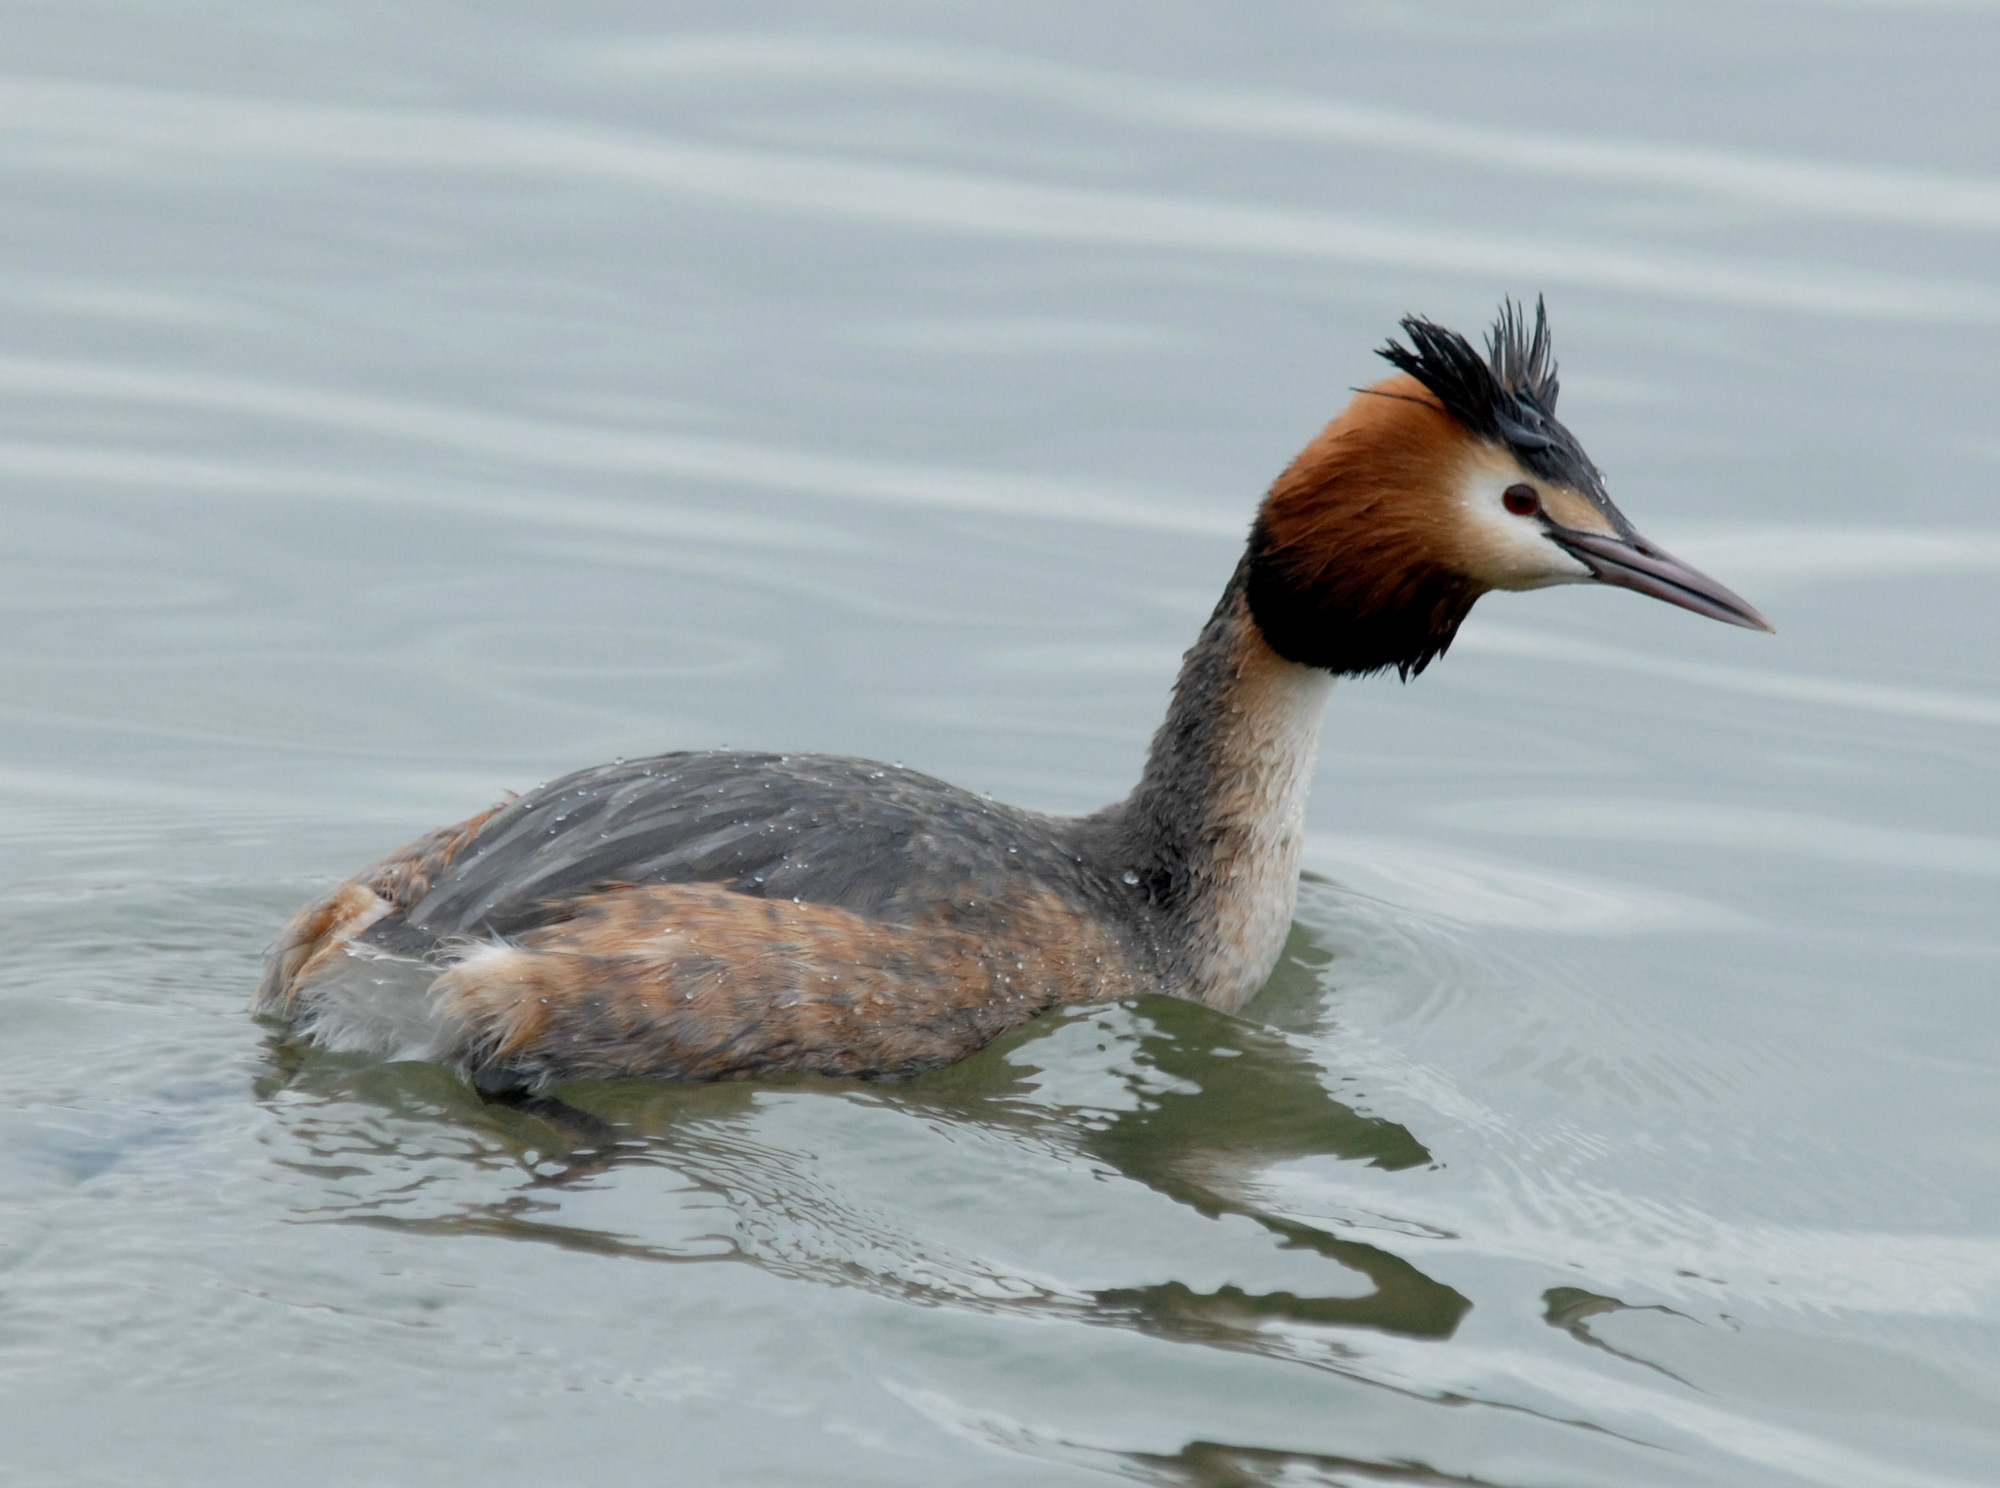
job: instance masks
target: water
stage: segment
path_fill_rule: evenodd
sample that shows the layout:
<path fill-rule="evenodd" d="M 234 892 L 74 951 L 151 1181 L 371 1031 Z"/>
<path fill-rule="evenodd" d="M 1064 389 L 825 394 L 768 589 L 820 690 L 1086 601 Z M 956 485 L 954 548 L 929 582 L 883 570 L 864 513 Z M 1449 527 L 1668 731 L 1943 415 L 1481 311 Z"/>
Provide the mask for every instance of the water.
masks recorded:
<path fill-rule="evenodd" d="M 0 1031 L 0 1437 L 17 1483 L 415 1482 L 1961 1485 L 2000 1482 L 2000 966 L 1994 378 L 2000 174 L 1989 105 L 2000 18 L 1991 4 L 905 7 L 168 6 L 75 0 L 0 17 L 0 611 Z M 1780 627 L 1765 639 L 1609 591 L 1493 597 L 1423 679 L 1339 687 L 1312 807 L 1310 873 L 1288 962 L 1241 1021 L 1158 1001 L 1069 1011 L 915 1084 L 576 1090 L 621 1136 L 595 1157 L 538 1118 L 485 1107 L 441 1072 L 288 1052 L 242 1013 L 262 945 L 291 905 L 401 839 L 578 764 L 719 744 L 872 754 L 1046 809 L 1088 809 L 1128 788 L 1175 662 L 1226 577 L 1257 491 L 1357 383 L 1400 312 L 1481 326 L 1503 293 L 1549 293 L 1570 418 L 1642 529 L 1743 592 Z"/>

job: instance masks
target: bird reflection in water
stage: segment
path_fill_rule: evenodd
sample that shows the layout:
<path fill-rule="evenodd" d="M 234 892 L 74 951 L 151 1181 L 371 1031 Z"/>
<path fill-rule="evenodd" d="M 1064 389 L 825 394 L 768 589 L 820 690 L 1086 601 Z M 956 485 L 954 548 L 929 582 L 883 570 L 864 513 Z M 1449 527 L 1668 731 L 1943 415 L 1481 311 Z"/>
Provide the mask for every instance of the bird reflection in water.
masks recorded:
<path fill-rule="evenodd" d="M 1448 1338 L 1472 1304 L 1385 1249 L 1265 1210 L 1252 1192 L 1258 1172 L 1290 1159 L 1329 1155 L 1396 1172 L 1430 1165 L 1430 1152 L 1402 1125 L 1356 1112 L 1327 1093 L 1323 1071 L 1287 1036 L 1176 998 L 1147 997 L 1116 1006 L 1067 1009 L 1015 1030 L 964 1063 L 901 1083 L 811 1079 L 684 1086 L 635 1081 L 566 1086 L 552 1096 L 487 1101 L 437 1068 L 326 1055 L 274 1042 L 266 1096 L 285 1090 L 296 1134 L 353 1174 L 357 1155 L 409 1153 L 409 1119 L 455 1131 L 451 1143 L 490 1172 L 495 1164 L 529 1172 L 498 1197 L 415 1212 L 405 1182 L 364 1194 L 349 1185 L 314 1218 L 449 1235 L 485 1234 L 658 1262 L 746 1261 L 778 1274 L 987 1311 L 1030 1310 L 1202 1344 L 1329 1363 L 1347 1352 L 1319 1330 L 1363 1328 L 1422 1338 Z M 959 1256 L 943 1263 L 920 1241 L 921 1275 L 869 1263 L 913 1245 L 859 1216 L 810 1172 L 811 1160 L 755 1140 L 760 1101 L 797 1095 L 863 1101 L 929 1123 L 1010 1136 L 1134 1181 L 1212 1220 L 1235 1215 L 1264 1228 L 1285 1249 L 1317 1253 L 1341 1268 L 1323 1295 L 1194 1288 L 1178 1281 L 1086 1291 L 1035 1284 Z M 665 1244 L 580 1226 L 562 1217 L 564 1195 L 665 1168 L 734 1218 L 733 1233 Z M 1119 1107 L 1050 1103 L 1037 1078 L 1076 1041 L 1102 1042 L 1109 1018 L 1129 1091 Z M 357 1144 L 354 1100 L 394 1119 Z M 774 1226 L 788 1232 L 783 1244 L 759 1241 Z M 818 1235 L 801 1245 L 798 1227 Z"/>

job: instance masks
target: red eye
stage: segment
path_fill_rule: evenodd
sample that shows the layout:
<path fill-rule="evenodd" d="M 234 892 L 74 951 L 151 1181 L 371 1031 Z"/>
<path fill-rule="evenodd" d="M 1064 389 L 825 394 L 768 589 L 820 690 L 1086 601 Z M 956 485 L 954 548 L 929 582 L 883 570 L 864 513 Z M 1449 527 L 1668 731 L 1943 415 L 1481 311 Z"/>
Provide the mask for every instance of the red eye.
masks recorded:
<path fill-rule="evenodd" d="M 1539 493 L 1531 486 L 1523 483 L 1510 486 L 1503 492 L 1503 504 L 1510 513 L 1523 517 L 1534 516 L 1542 508 Z"/>

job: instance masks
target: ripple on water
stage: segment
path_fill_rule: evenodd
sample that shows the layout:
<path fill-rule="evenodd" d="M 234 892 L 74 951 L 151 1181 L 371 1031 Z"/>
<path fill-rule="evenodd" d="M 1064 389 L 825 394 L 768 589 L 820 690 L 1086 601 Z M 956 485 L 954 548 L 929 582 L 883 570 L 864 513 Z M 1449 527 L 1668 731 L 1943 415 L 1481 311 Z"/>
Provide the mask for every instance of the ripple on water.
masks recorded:
<path fill-rule="evenodd" d="M 1263 1359 L 1444 1399 L 1467 1391 L 1464 1358 L 1445 1374 L 1382 1341 L 1480 1337 L 1481 1307 L 1523 1305 L 1571 1275 L 1588 1277 L 1597 1294 L 1685 1306 L 1709 1329 L 1725 1304 L 1970 1316 L 1989 1304 L 1993 1259 L 1975 1246 L 1722 1224 L 1696 1209 L 1593 1184 L 1590 1163 L 1605 1145 L 1571 1123 L 1517 1133 L 1444 1061 L 1403 1056 L 1398 1028 L 1480 1020 L 1497 1043 L 1511 1036 L 1491 1006 L 1564 983 L 1459 925 L 1319 883 L 1307 884 L 1289 964 L 1244 1021 L 1162 999 L 1068 1010 L 1018 1031 L 965 1064 L 908 1085 L 596 1086 L 565 1093 L 618 1132 L 603 1150 L 531 1115 L 488 1106 L 444 1072 L 271 1049 L 240 1011 L 263 937 L 296 892 L 236 884 L 101 880 L 15 891 L 6 925 L 20 984 L 5 1004 L 15 1084 L 40 1107 L 15 1126 L 11 1180 L 46 1237 L 18 1265 L 62 1280 L 41 1290 L 75 1321 L 107 1303 L 92 1298 L 125 1269 L 181 1264 L 223 1280 L 199 1259 L 216 1225 L 281 1226 L 292 1259 L 223 1309 L 234 1316 L 267 1294 L 292 1311 L 318 1289 L 295 1273 L 321 1229 L 377 1231 L 410 1243 L 515 1242 L 559 1256 L 743 1266 L 785 1282 L 977 1316 L 1099 1328 Z M 77 1248 L 65 1204 L 126 1195 L 196 1170 L 215 1175 L 219 1209 L 185 1194 L 167 1223 L 101 1225 Z M 11 1319 L 15 1363 L 59 1358 L 57 1312 L 33 1307 Z M 1487 1384 L 1472 1393 L 1589 1418 L 1589 1391 L 1566 1403 Z M 141 1331 L 167 1371 L 176 1347 L 165 1319 Z M 249 1081 L 259 1067 L 262 1119 L 244 1128 Z M 1625 1351 L 1653 1365 L 1676 1351 L 1641 1341 Z M 1063 1450 L 1097 1451 L 1086 1431 Z"/>
<path fill-rule="evenodd" d="M 570 1087 L 554 1116 L 490 1105 L 443 1070 L 303 1052 L 275 1042 L 241 1013 L 262 940 L 290 895 L 228 883 L 126 882 L 17 891 L 4 923 L 22 979 L 0 1006 L 20 1111 L 10 1123 L 6 1185 L 21 1223 L 0 1311 L 0 1367 L 12 1378 L 79 1380 L 140 1347 L 143 1378 L 241 1388 L 242 1365 L 203 1343 L 227 1327 L 275 1384 L 332 1348 L 413 1389 L 461 1356 L 510 1377 L 479 1339 L 531 1331 L 552 1362 L 602 1353 L 604 1389 L 663 1402 L 735 1388 L 726 1360 L 660 1373 L 621 1344 L 587 1265 L 620 1268 L 605 1281 L 670 1313 L 742 1294 L 734 1275 L 781 1287 L 801 1325 L 907 1332 L 893 1317 L 938 1317 L 939 1339 L 984 1340 L 1012 1365 L 982 1398 L 886 1359 L 878 1389 L 928 1421 L 1035 1458 L 1170 1483 L 1213 1469 L 1333 1481 L 1420 1458 L 1443 1473 L 1469 1460 L 1463 1403 L 1502 1406 L 1471 1433 L 1635 1481 L 1630 1441 L 1702 1446 L 1718 1481 L 1744 1481 L 1814 1442 L 1764 1437 L 1699 1393 L 1739 1364 L 1745 1327 L 1773 1357 L 1810 1348 L 1777 1317 L 1862 1311 L 1951 1319 L 1991 1307 L 1995 1259 L 1978 1246 L 1723 1223 L 1690 1206 L 1594 1183 L 1591 1134 L 1574 1126 L 1515 1133 L 1457 1071 L 1399 1053 L 1398 1029 L 1475 1009 L 1536 979 L 1464 927 L 1311 883 L 1286 968 L 1245 1020 L 1165 999 L 1066 1009 L 1013 1032 L 962 1065 L 904 1084 L 820 1081 L 681 1087 L 636 1082 Z M 1142 1388 L 1250 1392 L 1235 1435 L 1145 1448 L 1028 1383 L 1093 1357 Z M 176 1278 L 149 1313 L 133 1315 L 129 1288 L 142 1276 Z M 1869 1482 L 1856 1457 L 1834 1453 L 1835 1480 Z M 863 1325 L 842 1296 L 900 1310 Z M 1844 1378 L 1861 1390 L 1875 1365 L 1861 1359 Z"/>

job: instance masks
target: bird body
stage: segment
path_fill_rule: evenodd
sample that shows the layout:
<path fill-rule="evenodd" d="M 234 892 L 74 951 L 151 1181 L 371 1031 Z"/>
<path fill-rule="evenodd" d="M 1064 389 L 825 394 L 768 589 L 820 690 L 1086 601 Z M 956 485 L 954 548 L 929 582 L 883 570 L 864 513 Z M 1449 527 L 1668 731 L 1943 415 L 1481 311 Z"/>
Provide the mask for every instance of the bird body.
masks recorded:
<path fill-rule="evenodd" d="M 1430 321 L 1405 320 L 1414 348 L 1387 348 L 1402 373 L 1366 389 L 1281 475 L 1259 510 L 1244 556 L 1183 666 L 1139 784 L 1125 800 L 1088 816 L 1062 818 L 997 803 L 904 768 L 842 757 L 715 752 L 671 754 L 580 771 L 411 844 L 294 915 L 271 948 L 255 1008 L 324 1047 L 452 1064 L 486 1089 L 536 1089 L 579 1078 L 646 1076 L 693 1080 L 798 1072 L 867 1076 L 905 1074 L 955 1061 L 1013 1025 L 1060 1004 L 1159 992 L 1234 1011 L 1270 976 L 1290 926 L 1321 717 L 1335 676 L 1397 667 L 1407 678 L 1443 651 L 1480 593 L 1594 579 L 1629 586 L 1737 624 L 1769 629 L 1741 599 L 1637 538 L 1554 411 L 1555 384 L 1541 312 L 1531 333 L 1509 306 L 1483 357 Z"/>

